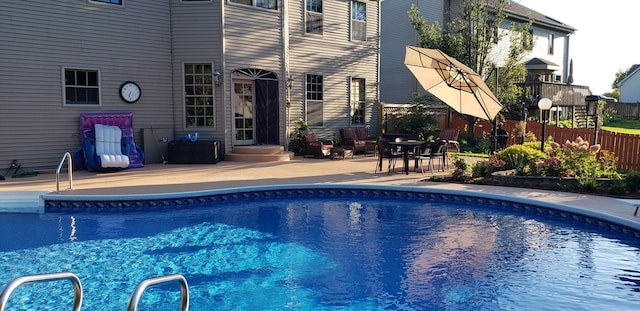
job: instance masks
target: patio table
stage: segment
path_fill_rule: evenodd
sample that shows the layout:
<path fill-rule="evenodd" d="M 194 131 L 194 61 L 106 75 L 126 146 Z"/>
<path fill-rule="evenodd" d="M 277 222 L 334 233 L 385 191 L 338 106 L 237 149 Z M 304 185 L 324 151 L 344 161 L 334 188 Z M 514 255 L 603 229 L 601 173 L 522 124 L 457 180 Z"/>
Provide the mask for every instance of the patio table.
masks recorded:
<path fill-rule="evenodd" d="M 410 151 L 416 150 L 415 149 L 415 148 L 422 145 L 426 141 L 414 140 L 406 140 L 408 141 L 388 142 L 392 145 L 400 148 L 403 154 L 404 169 L 404 173 L 408 175 L 409 167 L 409 157 Z"/>

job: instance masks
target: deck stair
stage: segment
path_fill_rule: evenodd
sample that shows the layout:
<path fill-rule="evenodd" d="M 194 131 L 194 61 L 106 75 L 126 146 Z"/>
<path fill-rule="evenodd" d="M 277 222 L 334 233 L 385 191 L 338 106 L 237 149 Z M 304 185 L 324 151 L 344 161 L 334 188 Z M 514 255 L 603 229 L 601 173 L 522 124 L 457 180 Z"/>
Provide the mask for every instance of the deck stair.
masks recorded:
<path fill-rule="evenodd" d="M 248 146 L 234 146 L 231 153 L 225 153 L 225 161 L 261 162 L 288 161 L 294 159 L 294 153 L 289 151 L 285 151 L 283 146 L 279 145 L 252 145 Z"/>

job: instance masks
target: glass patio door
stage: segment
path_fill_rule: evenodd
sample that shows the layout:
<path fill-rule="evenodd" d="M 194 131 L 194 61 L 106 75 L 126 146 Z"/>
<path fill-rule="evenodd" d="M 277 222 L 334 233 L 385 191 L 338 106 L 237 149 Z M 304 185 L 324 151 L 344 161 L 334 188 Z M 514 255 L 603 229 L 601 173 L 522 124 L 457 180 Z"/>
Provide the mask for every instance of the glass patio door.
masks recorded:
<path fill-rule="evenodd" d="M 255 109 L 254 102 L 254 83 L 250 80 L 234 80 L 234 94 L 233 99 L 234 121 L 234 145 L 251 145 L 255 143 L 254 114 Z"/>

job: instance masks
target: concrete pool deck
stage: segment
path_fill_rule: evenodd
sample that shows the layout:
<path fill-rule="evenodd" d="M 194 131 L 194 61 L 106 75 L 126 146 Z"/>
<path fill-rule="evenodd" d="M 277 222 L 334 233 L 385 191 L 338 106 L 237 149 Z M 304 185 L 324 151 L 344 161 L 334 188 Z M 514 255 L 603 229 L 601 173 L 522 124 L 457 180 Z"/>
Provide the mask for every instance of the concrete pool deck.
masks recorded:
<path fill-rule="evenodd" d="M 388 175 L 385 170 L 374 174 L 376 157 L 358 155 L 344 160 L 333 160 L 296 157 L 292 161 L 258 163 L 223 161 L 216 164 L 149 164 L 144 167 L 109 173 L 99 173 L 84 171 L 73 171 L 73 189 L 69 191 L 69 180 L 65 169 L 60 175 L 60 195 L 113 195 L 171 193 L 254 186 L 293 184 L 351 184 L 404 186 L 467 191 L 486 194 L 490 193 L 578 207 L 606 214 L 632 222 L 640 228 L 640 217 L 633 215 L 635 206 L 614 198 L 584 194 L 549 191 L 522 188 L 434 182 L 426 181 L 432 174 L 426 171 L 424 175 L 410 171 L 409 175 L 402 174 L 402 163 L 398 163 L 395 173 Z M 8 177 L 0 182 L 0 209 L 12 204 L 12 212 L 19 211 L 22 205 L 32 204 L 33 198 L 45 192 L 56 193 L 56 177 L 54 173 L 41 173 L 37 176 L 16 178 Z M 435 172 L 441 175 L 449 174 L 450 170 L 446 172 Z"/>

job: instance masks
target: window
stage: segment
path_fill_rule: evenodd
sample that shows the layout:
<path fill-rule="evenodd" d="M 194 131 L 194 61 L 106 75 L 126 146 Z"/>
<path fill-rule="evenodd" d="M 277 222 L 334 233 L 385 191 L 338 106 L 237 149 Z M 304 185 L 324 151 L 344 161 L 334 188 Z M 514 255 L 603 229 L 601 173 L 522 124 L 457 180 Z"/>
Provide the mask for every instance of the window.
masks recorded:
<path fill-rule="evenodd" d="M 92 0 L 90 1 L 99 2 L 113 4 L 121 5 L 123 4 L 123 0 Z"/>
<path fill-rule="evenodd" d="M 184 70 L 185 74 L 184 81 L 185 105 L 186 127 L 210 127 L 214 126 L 213 83 L 212 64 L 184 64 Z"/>
<path fill-rule="evenodd" d="M 366 39 L 366 4 L 362 2 L 356 1 L 351 1 L 351 39 L 365 41 Z"/>
<path fill-rule="evenodd" d="M 523 48 L 527 49 L 532 49 L 534 44 L 534 34 L 533 29 L 527 29 L 529 30 L 523 33 L 523 38 L 522 42 Z"/>
<path fill-rule="evenodd" d="M 229 2 L 234 3 L 262 8 L 268 9 L 277 10 L 277 0 L 228 0 Z"/>
<path fill-rule="evenodd" d="M 352 125 L 365 125 L 365 103 L 366 99 L 365 86 L 365 79 L 351 78 L 350 93 L 350 119 Z"/>
<path fill-rule="evenodd" d="M 323 76 L 319 75 L 309 75 L 309 73 L 306 77 L 306 116 L 307 122 L 309 126 L 323 126 Z"/>
<path fill-rule="evenodd" d="M 549 34 L 548 37 L 548 53 L 549 55 L 553 55 L 554 53 L 554 41 L 555 37 L 554 34 Z"/>
<path fill-rule="evenodd" d="M 323 19 L 322 0 L 306 0 L 306 12 L 305 16 L 306 20 L 306 33 L 321 34 L 323 33 Z"/>
<path fill-rule="evenodd" d="M 65 105 L 100 105 L 99 71 L 95 70 L 72 69 L 66 68 L 64 70 L 65 87 L 64 98 Z"/>

